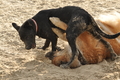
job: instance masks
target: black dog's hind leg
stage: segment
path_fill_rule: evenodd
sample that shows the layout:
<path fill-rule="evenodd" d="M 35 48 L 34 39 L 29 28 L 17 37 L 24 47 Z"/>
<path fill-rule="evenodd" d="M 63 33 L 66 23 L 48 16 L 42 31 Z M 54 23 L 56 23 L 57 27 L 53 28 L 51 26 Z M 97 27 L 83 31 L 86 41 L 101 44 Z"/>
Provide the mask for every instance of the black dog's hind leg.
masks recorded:
<path fill-rule="evenodd" d="M 67 39 L 72 51 L 72 56 L 70 60 L 67 64 L 61 64 L 60 67 L 65 68 L 69 68 L 69 66 L 72 62 L 74 59 L 76 55 L 77 57 L 78 52 L 77 51 L 76 42 L 76 38 L 77 38 L 76 34 L 72 33 L 73 34 L 69 33 L 68 34 L 67 36 L 67 32 L 66 35 Z M 81 61 L 84 61 L 80 63 L 85 64 L 86 64 L 86 62 L 83 56 L 79 50 L 79 54 L 81 54 L 81 59 L 84 59 Z M 79 35 L 79 34 L 78 33 L 78 35 Z"/>
<path fill-rule="evenodd" d="M 70 60 L 67 64 L 61 64 L 60 67 L 65 68 L 69 68 L 70 64 L 71 64 L 75 57 L 76 55 L 77 57 L 78 52 L 77 51 L 76 42 L 76 38 L 86 29 L 84 29 L 86 25 L 82 24 L 83 22 L 81 18 L 79 20 L 78 18 L 80 17 L 75 17 L 77 18 L 74 22 L 72 19 L 70 23 L 69 21 L 68 27 L 66 31 L 66 37 L 71 48 L 72 52 L 72 56 Z M 81 57 L 82 60 L 83 58 L 82 62 L 83 60 L 82 64 L 86 64 L 87 63 L 82 54 L 81 53 L 81 52 L 78 53 L 82 55 L 80 55 Z"/>
<path fill-rule="evenodd" d="M 72 51 L 72 56 L 69 62 L 65 64 L 61 64 L 60 67 L 65 68 L 69 68 L 69 66 L 72 62 L 73 61 L 75 56 L 77 53 L 76 44 L 75 43 L 76 37 L 75 36 L 70 34 L 68 35 L 66 34 L 67 39 Z"/>
<path fill-rule="evenodd" d="M 116 59 L 117 57 L 117 55 L 114 51 L 112 47 L 109 42 L 105 41 L 104 39 L 100 39 L 100 40 L 104 45 L 105 43 L 105 47 L 109 50 L 111 55 L 111 59 L 112 61 Z"/>
<path fill-rule="evenodd" d="M 111 56 L 111 60 L 115 60 L 117 57 L 117 55 L 114 51 L 112 47 L 109 42 L 105 41 L 95 30 L 89 30 L 89 31 L 95 38 L 100 40 L 100 43 L 101 41 L 110 52 Z"/>
<path fill-rule="evenodd" d="M 81 52 L 80 51 L 79 49 L 78 52 L 78 59 L 81 63 L 83 65 L 87 64 L 87 62 L 84 57 L 83 57 Z"/>

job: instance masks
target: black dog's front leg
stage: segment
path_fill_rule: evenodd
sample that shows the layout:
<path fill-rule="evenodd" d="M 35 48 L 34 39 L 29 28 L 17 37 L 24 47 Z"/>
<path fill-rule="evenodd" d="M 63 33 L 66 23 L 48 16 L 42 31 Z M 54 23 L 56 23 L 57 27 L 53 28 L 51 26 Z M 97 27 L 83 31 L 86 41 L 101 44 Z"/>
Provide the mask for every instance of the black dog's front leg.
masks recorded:
<path fill-rule="evenodd" d="M 44 50 L 49 47 L 51 41 L 47 39 L 46 40 L 44 46 L 41 48 L 42 47 L 38 47 L 38 49 L 42 49 Z M 60 47 L 56 46 L 56 50 L 60 51 L 62 49 Z M 52 49 L 53 49 L 52 52 L 54 49 L 54 45 Z"/>
<path fill-rule="evenodd" d="M 44 50 L 49 47 L 50 43 L 50 40 L 46 39 L 44 46 L 41 48 L 42 47 L 38 47 L 38 49 L 43 49 Z"/>
<path fill-rule="evenodd" d="M 44 46 L 41 48 L 44 50 L 49 47 L 50 43 L 50 40 L 46 39 Z"/>
<path fill-rule="evenodd" d="M 56 46 L 57 44 L 57 38 L 55 36 L 54 39 L 53 37 L 51 41 L 52 45 L 51 43 L 52 47 L 52 51 L 51 51 L 47 53 L 46 53 L 45 57 L 47 57 L 51 60 L 52 59 L 55 52 L 57 48 Z"/>

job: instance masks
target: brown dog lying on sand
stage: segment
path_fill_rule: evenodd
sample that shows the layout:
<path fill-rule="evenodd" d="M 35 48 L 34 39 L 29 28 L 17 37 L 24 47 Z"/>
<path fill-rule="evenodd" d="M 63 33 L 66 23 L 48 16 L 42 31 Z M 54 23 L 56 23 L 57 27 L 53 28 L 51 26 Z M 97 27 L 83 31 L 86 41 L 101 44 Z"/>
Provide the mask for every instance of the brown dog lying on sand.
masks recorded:
<path fill-rule="evenodd" d="M 104 60 L 105 59 L 110 58 L 111 56 L 109 50 L 107 50 L 107 48 L 98 40 L 93 37 L 89 32 L 86 31 L 84 32 L 80 35 L 79 34 L 79 38 L 78 36 L 76 40 L 76 45 L 78 50 L 78 54 L 76 56 L 74 60 L 70 66 L 71 68 L 75 68 L 80 66 L 81 65 L 80 61 L 81 63 L 80 53 L 79 55 L 79 50 L 81 51 L 83 56 L 87 62 L 89 64 L 93 64 L 98 63 Z M 53 60 L 52 58 L 52 63 L 56 65 L 57 66 L 61 66 L 59 65 L 64 64 L 70 61 L 70 60 L 72 53 L 71 49 L 67 43 L 67 42 L 66 43 L 64 50 L 60 51 L 55 54 Z M 105 32 L 110 34 L 111 33 L 116 33 L 120 31 L 120 29 L 119 29 L 117 24 L 116 24 L 112 21 L 113 22 L 107 21 L 109 22 L 101 21 L 100 19 L 97 21 L 100 26 Z M 118 38 L 114 39 L 108 39 L 104 38 L 104 40 L 105 40 L 111 44 L 114 50 L 117 55 L 120 55 L 120 44 L 118 40 Z M 66 30 L 67 26 L 64 22 L 60 21 L 59 18 L 53 17 L 50 18 L 50 19 L 53 24 L 58 27 L 64 30 Z M 68 41 L 67 40 L 66 37 L 66 33 L 62 33 L 59 29 L 55 28 L 52 29 L 59 37 L 60 38 L 66 41 Z M 117 26 L 111 26 L 115 24 Z M 118 19 L 116 19 L 117 22 L 120 18 Z"/>

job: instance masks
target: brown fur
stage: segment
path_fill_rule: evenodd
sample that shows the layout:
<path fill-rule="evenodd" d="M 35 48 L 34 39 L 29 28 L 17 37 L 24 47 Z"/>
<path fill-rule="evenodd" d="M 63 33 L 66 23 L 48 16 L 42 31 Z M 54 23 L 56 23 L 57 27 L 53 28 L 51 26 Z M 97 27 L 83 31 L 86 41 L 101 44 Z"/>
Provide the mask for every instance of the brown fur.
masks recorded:
<path fill-rule="evenodd" d="M 60 64 L 69 62 L 70 60 L 71 55 L 72 51 L 71 52 L 70 45 L 69 47 L 67 42 L 64 43 L 66 44 L 64 50 L 60 51 L 55 54 L 54 53 L 54 58 L 52 60 L 52 64 L 57 65 L 55 66 L 60 66 Z M 81 64 L 79 60 L 78 61 L 78 56 L 75 56 L 75 58 L 71 64 L 70 63 L 70 68 L 75 68 L 80 66 Z"/>
<path fill-rule="evenodd" d="M 81 34 L 81 35 L 77 37 L 76 41 L 76 45 L 78 49 L 82 51 L 82 54 L 88 63 L 98 63 L 102 61 L 107 58 L 110 58 L 110 53 L 102 43 L 96 39 L 89 33 L 86 30 L 85 32 Z M 68 62 L 70 59 L 71 54 L 70 49 L 70 47 L 66 47 L 63 51 L 56 53 L 55 57 L 52 59 L 52 63 L 58 66 L 61 64 L 61 60 L 63 62 Z M 116 54 L 120 55 L 120 43 L 116 40 L 118 39 L 109 39 L 103 38 L 111 44 Z M 110 30 L 111 32 L 116 33 L 120 31 L 119 27 L 118 29 L 117 26 L 108 26 L 109 25 L 110 25 L 114 23 L 114 22 L 110 24 L 110 23 L 108 24 L 106 23 L 99 20 L 99 22 L 100 22 L 104 25 L 106 26 L 106 28 Z M 66 35 L 67 34 L 63 33 L 57 29 L 55 28 L 53 28 L 53 31 L 61 38 L 66 41 L 67 41 L 66 36 Z M 56 23 L 53 22 L 56 20 L 55 17 L 53 21 L 52 17 L 50 20 L 54 23 L 53 24 L 57 24 L 56 26 L 61 28 L 65 30 L 66 30 L 66 25 L 64 28 L 65 23 L 61 22 L 58 18 L 57 21 L 59 23 L 54 22 Z M 70 66 L 71 67 L 73 68 L 81 66 L 80 65 L 80 64 L 78 60 L 78 58 L 77 56 Z M 61 55 L 58 53 L 62 53 Z M 107 26 L 106 25 L 107 24 Z"/>
<path fill-rule="evenodd" d="M 99 19 L 95 21 L 100 21 L 101 23 L 107 27 L 107 29 L 109 29 L 112 33 L 116 33 L 120 31 L 120 14 L 117 12 L 111 12 L 113 13 L 101 15 L 97 18 Z M 102 29 L 105 29 L 103 28 L 105 27 L 101 26 Z M 105 31 L 107 31 L 106 29 Z"/>

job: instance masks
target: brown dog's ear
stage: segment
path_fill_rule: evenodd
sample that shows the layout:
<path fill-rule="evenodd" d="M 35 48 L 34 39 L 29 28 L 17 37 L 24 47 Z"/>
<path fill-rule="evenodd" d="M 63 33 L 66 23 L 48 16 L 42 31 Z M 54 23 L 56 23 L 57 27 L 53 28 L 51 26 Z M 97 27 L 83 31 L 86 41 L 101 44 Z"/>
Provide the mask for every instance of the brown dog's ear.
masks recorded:
<path fill-rule="evenodd" d="M 18 31 L 20 27 L 20 25 L 19 27 L 16 23 L 12 23 L 12 26 Z"/>

